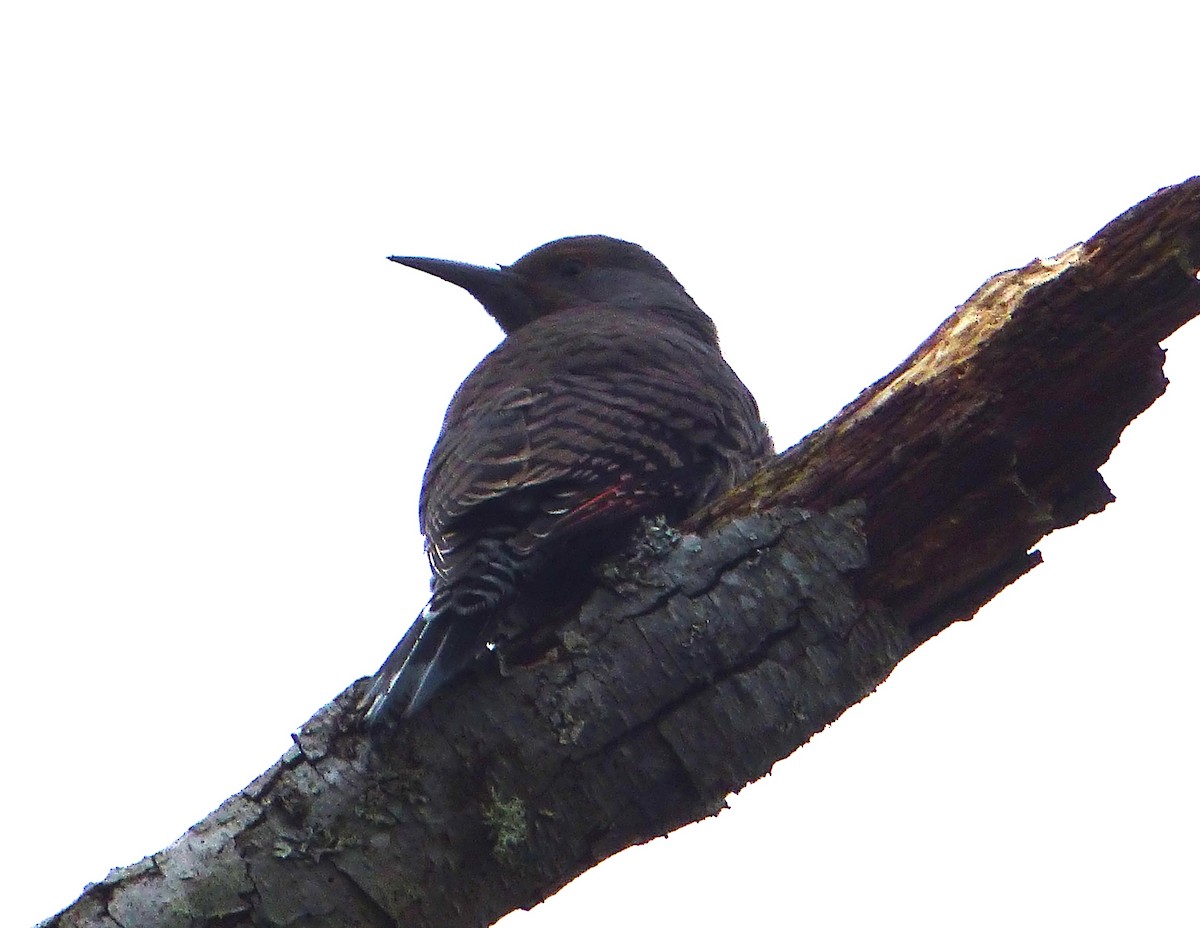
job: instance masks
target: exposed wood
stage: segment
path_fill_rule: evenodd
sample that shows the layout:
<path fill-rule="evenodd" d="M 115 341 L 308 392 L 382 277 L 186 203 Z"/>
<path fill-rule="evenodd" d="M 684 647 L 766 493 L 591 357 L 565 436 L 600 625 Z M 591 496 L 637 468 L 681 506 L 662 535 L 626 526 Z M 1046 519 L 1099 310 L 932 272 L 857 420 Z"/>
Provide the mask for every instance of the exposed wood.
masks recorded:
<path fill-rule="evenodd" d="M 557 659 L 503 678 L 491 665 L 416 716 L 389 740 L 372 746 L 351 722 L 361 680 L 314 716 L 279 763 L 167 849 L 110 875 L 47 926 L 471 926 L 488 924 L 515 907 L 532 905 L 609 854 L 721 810 L 726 795 L 761 775 L 873 689 L 908 652 L 952 622 L 969 617 L 994 594 L 1038 563 L 1037 539 L 1103 508 L 1112 498 L 1098 472 L 1127 424 L 1165 390 L 1160 341 L 1200 311 L 1200 177 L 1161 191 L 1060 256 L 991 278 L 895 371 L 868 389 L 831 421 L 684 528 L 687 533 L 655 532 L 564 629 Z"/>

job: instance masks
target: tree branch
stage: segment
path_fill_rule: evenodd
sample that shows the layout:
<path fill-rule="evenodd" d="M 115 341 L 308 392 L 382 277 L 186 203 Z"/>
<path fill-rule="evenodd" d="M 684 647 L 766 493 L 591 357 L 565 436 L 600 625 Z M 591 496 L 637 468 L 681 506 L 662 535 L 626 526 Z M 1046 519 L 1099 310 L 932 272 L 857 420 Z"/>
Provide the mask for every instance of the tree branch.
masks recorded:
<path fill-rule="evenodd" d="M 312 718 L 277 764 L 168 848 L 95 884 L 47 926 L 464 926 L 487 925 L 515 907 L 532 905 L 615 851 L 720 811 L 726 795 L 759 777 L 878 685 L 906 654 L 954 621 L 963 619 L 1041 560 L 1032 547 L 1046 534 L 1103 509 L 1113 498 L 1098 473 L 1126 425 L 1165 390 L 1160 341 L 1200 311 L 1200 177 L 1157 193 L 1063 255 L 991 278 L 897 369 L 864 392 L 830 422 L 677 532 L 655 529 L 565 628 L 555 659 L 502 677 L 491 663 L 376 745 L 354 727 L 360 680 Z"/>

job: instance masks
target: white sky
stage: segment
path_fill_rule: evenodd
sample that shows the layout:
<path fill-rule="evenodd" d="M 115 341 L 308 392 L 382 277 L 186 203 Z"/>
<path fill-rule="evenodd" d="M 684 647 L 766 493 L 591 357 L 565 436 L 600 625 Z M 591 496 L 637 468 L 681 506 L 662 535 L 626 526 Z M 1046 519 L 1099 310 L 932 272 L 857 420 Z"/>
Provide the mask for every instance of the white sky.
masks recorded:
<path fill-rule="evenodd" d="M 792 444 L 899 361 L 990 274 L 1069 247 L 1151 192 L 1200 171 L 1195 5 L 1127 4 L 1118 19 L 1101 4 L 918 5 L 743 4 L 704 12 L 696 4 L 115 3 L 13 3 L 0 16 L 2 170 L 0 187 L 0 612 L 6 631 L 0 671 L 6 726 L 4 873 L 21 875 L 0 894 L 0 923 L 27 926 L 72 901 L 84 884 L 167 844 L 284 752 L 292 730 L 353 679 L 374 669 L 424 601 L 428 581 L 414 515 L 420 476 L 452 389 L 499 337 L 494 325 L 464 293 L 383 260 L 391 252 L 504 263 L 559 235 L 602 232 L 637 241 L 661 256 L 720 326 L 727 355 L 757 395 L 781 447 Z M 1048 562 L 983 611 L 910 657 L 879 691 L 712 820 L 613 859 L 506 928 L 679 924 L 1163 925 L 1200 923 L 1196 724 L 1196 428 L 1200 407 L 1200 327 L 1169 342 L 1171 389 L 1128 433 L 1104 472 L 1121 502 L 1042 545 Z"/>

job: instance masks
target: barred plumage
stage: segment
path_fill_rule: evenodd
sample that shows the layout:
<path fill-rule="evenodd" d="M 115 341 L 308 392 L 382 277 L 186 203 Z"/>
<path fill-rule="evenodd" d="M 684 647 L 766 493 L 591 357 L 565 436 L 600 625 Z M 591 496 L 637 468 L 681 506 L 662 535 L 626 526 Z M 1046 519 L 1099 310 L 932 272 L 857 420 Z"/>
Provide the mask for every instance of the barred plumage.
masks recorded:
<path fill-rule="evenodd" d="M 602 236 L 583 236 L 555 241 L 532 251 L 510 267 L 493 269 L 423 258 L 391 259 L 465 287 L 503 327 L 507 338 L 473 370 L 453 397 L 425 474 L 418 511 L 434 576 L 432 600 L 381 668 L 363 703 L 368 723 L 395 712 L 410 715 L 483 653 L 505 611 L 535 591 L 552 599 L 584 581 L 586 569 L 625 540 L 641 515 L 683 517 L 747 476 L 773 449 L 754 399 L 720 354 L 714 326 L 662 263 L 637 245 Z"/>

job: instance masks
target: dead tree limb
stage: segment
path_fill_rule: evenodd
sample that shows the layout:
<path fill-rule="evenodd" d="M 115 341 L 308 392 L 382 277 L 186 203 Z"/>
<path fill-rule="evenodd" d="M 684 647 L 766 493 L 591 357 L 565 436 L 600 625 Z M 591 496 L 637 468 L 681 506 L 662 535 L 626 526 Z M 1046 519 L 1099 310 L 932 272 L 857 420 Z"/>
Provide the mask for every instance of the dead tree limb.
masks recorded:
<path fill-rule="evenodd" d="M 1064 254 L 991 278 L 897 369 L 867 390 L 833 419 L 687 526 L 645 538 L 633 559 L 614 567 L 606 585 L 564 629 L 557 659 L 503 678 L 490 664 L 375 746 L 353 726 L 361 680 L 316 714 L 277 764 L 164 851 L 112 873 L 46 926 L 478 926 L 537 902 L 606 856 L 721 810 L 726 795 L 762 775 L 879 684 L 906 654 L 954 621 L 961 620 L 1038 563 L 1037 540 L 1104 508 L 1113 499 L 1097 471 L 1126 425 L 1165 391 L 1161 340 L 1200 312 L 1200 177 L 1158 192 Z"/>

